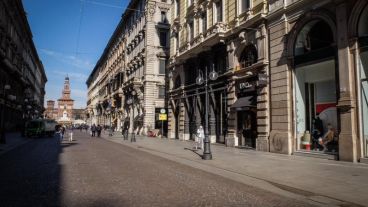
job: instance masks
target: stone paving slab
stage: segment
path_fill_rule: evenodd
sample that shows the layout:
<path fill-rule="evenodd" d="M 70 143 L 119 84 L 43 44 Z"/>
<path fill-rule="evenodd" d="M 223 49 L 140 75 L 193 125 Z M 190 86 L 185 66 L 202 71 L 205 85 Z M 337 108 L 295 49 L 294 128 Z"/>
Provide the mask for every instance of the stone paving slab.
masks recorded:
<path fill-rule="evenodd" d="M 103 134 L 104 138 L 112 141 L 142 150 L 204 170 L 235 180 L 256 186 L 282 195 L 305 200 L 313 201 L 330 206 L 341 206 L 357 204 L 364 206 L 368 206 L 368 198 L 366 195 L 368 191 L 368 166 L 363 164 L 321 159 L 308 157 L 294 156 L 227 147 L 223 145 L 212 144 L 211 148 L 213 155 L 213 160 L 207 161 L 201 159 L 200 155 L 202 151 L 192 151 L 194 144 L 192 141 L 182 141 L 170 139 L 151 138 L 142 136 L 136 136 L 138 142 L 134 143 L 130 143 L 130 136 L 128 141 L 122 139 L 120 134 L 115 134 L 112 138 Z"/>

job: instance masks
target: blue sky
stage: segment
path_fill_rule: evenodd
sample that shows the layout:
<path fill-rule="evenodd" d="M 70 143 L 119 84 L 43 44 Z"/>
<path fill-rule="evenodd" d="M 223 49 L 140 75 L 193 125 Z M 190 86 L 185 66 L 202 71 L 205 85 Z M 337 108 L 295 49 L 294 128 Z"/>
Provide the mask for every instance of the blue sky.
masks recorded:
<path fill-rule="evenodd" d="M 108 41 L 116 27 L 129 0 L 23 0 L 24 5 L 32 32 L 34 41 L 39 55 L 45 69 L 48 80 L 46 84 L 46 93 L 45 100 L 56 100 L 60 98 L 65 76 L 68 74 L 71 84 L 71 97 L 75 100 L 74 104 L 74 108 L 85 108 L 87 99 L 87 88 L 85 82 L 102 53 Z"/>

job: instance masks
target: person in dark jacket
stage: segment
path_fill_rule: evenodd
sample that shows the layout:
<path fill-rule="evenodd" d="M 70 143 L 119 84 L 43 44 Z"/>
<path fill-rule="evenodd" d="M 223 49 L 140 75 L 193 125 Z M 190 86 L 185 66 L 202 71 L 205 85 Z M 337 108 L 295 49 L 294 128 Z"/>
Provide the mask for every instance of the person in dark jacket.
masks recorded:
<path fill-rule="evenodd" d="M 97 132 L 97 136 L 100 137 L 102 129 L 103 128 L 99 125 L 98 124 L 96 128 Z"/>

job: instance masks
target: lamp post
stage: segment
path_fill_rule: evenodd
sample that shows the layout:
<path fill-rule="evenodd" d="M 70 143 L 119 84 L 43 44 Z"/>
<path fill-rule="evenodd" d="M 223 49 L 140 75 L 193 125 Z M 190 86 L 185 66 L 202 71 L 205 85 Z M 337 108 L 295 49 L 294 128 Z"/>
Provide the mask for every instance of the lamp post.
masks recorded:
<path fill-rule="evenodd" d="M 199 74 L 196 80 L 197 85 L 202 85 L 204 82 L 205 86 L 205 128 L 204 135 L 205 133 L 204 144 L 204 149 L 202 159 L 207 160 L 211 160 L 212 158 L 212 154 L 210 148 L 209 132 L 208 127 L 209 129 L 208 122 L 208 112 L 209 102 L 208 87 L 208 83 L 209 79 L 213 81 L 217 79 L 218 78 L 218 74 L 217 73 L 214 69 L 214 63 L 212 66 L 212 71 L 208 74 L 207 75 L 208 71 L 207 66 L 205 66 L 205 74 L 203 75 L 201 70 L 199 70 Z"/>
<path fill-rule="evenodd" d="M 3 100 L 4 102 L 2 108 L 1 106 L 0 121 L 0 143 L 2 144 L 6 144 L 5 132 L 4 125 L 4 110 L 6 106 L 7 92 L 7 91 L 11 89 L 11 86 L 9 85 L 4 85 L 3 90 Z"/>
<path fill-rule="evenodd" d="M 127 101 L 128 104 L 132 106 L 132 116 L 133 118 L 132 127 L 131 142 L 136 142 L 135 134 L 134 129 L 135 125 L 134 127 L 135 123 L 134 125 L 134 109 L 135 97 L 135 93 L 136 95 L 135 91 L 132 91 L 131 96 Z"/>

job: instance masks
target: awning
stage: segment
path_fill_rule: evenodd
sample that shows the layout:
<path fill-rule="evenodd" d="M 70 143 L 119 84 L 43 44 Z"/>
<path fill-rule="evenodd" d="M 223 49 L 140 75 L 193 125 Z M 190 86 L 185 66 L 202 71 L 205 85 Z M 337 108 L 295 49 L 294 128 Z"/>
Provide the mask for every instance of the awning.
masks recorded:
<path fill-rule="evenodd" d="M 246 110 L 250 108 L 256 107 L 255 98 L 254 96 L 248 96 L 246 97 L 242 97 L 236 100 L 236 102 L 230 107 L 233 109 L 238 110 L 236 111 Z"/>

